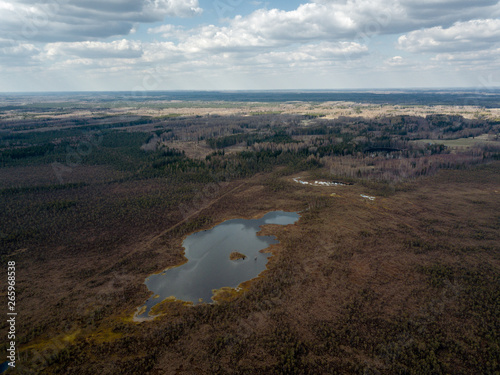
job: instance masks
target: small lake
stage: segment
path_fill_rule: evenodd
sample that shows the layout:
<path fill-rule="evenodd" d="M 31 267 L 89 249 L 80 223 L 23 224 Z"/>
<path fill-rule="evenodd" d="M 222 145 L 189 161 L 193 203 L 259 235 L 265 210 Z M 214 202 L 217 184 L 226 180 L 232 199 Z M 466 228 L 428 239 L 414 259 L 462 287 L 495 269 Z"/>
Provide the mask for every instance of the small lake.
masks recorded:
<path fill-rule="evenodd" d="M 279 243 L 275 236 L 257 236 L 261 226 L 269 224 L 288 225 L 299 221 L 300 215 L 294 212 L 275 211 L 265 214 L 261 219 L 235 219 L 226 221 L 209 230 L 198 232 L 190 235 L 184 240 L 183 245 L 188 262 L 180 266 L 168 269 L 159 274 L 152 275 L 146 279 L 145 284 L 154 294 L 146 302 L 146 311 L 137 318 L 147 318 L 152 307 L 166 298 L 171 297 L 196 304 L 202 302 L 212 302 L 213 289 L 219 289 L 223 287 L 236 287 L 245 281 L 253 279 L 266 269 L 266 265 L 271 254 L 259 252 L 273 244 Z M 230 260 L 230 255 L 234 251 L 245 255 L 246 259 Z"/>

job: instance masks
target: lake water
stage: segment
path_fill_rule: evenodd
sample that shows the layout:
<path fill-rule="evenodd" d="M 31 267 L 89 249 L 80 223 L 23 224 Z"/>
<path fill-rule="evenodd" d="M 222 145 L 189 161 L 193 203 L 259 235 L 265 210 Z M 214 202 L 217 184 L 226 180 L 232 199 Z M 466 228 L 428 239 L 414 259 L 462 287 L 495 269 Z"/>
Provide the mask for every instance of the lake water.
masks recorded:
<path fill-rule="evenodd" d="M 0 365 L 0 374 L 6 372 L 9 368 L 8 364 L 9 362 L 7 361 L 1 364 Z"/>
<path fill-rule="evenodd" d="M 148 277 L 145 282 L 154 295 L 147 300 L 145 312 L 137 318 L 146 318 L 153 306 L 167 298 L 172 296 L 180 300 L 192 302 L 196 304 L 202 302 L 212 302 L 213 289 L 219 289 L 223 287 L 236 287 L 240 284 L 257 276 L 266 269 L 268 258 L 271 254 L 259 252 L 271 245 L 279 243 L 274 236 L 256 236 L 262 225 L 271 224 L 286 225 L 295 223 L 300 218 L 300 214 L 293 212 L 276 211 L 268 213 L 259 219 L 235 219 L 226 221 L 209 230 L 198 232 L 188 236 L 183 243 L 188 262 L 182 265 Z M 246 255 L 245 259 L 233 260 L 229 259 L 231 253 L 236 251 Z"/>

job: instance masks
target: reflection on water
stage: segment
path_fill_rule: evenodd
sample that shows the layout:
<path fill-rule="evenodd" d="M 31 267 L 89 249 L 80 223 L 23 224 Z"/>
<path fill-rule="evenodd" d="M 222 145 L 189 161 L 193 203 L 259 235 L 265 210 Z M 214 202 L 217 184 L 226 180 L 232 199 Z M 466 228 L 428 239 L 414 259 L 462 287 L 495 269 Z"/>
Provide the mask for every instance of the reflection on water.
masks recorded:
<path fill-rule="evenodd" d="M 195 233 L 189 236 L 184 240 L 183 244 L 188 262 L 182 265 L 148 277 L 145 282 L 147 286 L 154 294 L 146 303 L 146 310 L 139 318 L 147 317 L 152 307 L 166 298 L 173 296 L 177 299 L 194 303 L 205 302 L 211 302 L 212 290 L 224 287 L 236 287 L 243 282 L 254 278 L 265 269 L 269 255 L 258 252 L 278 242 L 274 236 L 256 236 L 262 225 L 271 224 L 287 225 L 295 223 L 300 217 L 298 213 L 278 211 L 268 213 L 259 219 L 235 219 L 224 222 L 209 230 Z M 247 258 L 234 261 L 229 259 L 230 254 L 235 251 L 244 254 Z M 153 298 L 159 294 L 159 298 Z"/>

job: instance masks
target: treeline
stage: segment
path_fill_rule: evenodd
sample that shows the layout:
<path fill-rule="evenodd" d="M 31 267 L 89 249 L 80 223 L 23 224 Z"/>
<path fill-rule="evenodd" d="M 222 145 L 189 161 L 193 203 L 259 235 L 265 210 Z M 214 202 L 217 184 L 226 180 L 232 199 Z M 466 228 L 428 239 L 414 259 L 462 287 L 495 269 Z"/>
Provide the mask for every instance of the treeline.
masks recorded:
<path fill-rule="evenodd" d="M 150 157 L 153 162 L 137 174 L 135 178 L 149 178 L 168 177 L 171 181 L 188 182 L 210 182 L 213 176 L 219 176 L 218 179 L 228 180 L 245 177 L 261 172 L 270 171 L 277 166 L 283 166 L 298 171 L 317 167 L 321 164 L 315 158 L 311 158 L 307 150 L 296 151 L 290 150 L 274 150 L 268 149 L 257 151 L 249 150 L 230 155 L 219 152 L 207 156 L 205 160 L 196 160 L 188 158 L 184 153 L 166 148 L 158 151 Z"/>
<path fill-rule="evenodd" d="M 39 131 L 40 129 L 56 127 L 64 127 L 68 129 L 77 129 L 80 131 L 103 130 L 117 128 L 129 127 L 153 123 L 161 123 L 164 118 L 157 118 L 148 116 L 122 115 L 117 116 L 109 115 L 98 117 L 93 117 L 45 118 L 23 118 L 22 120 L 10 119 L 0 124 L 2 129 L 6 129 L 14 131 L 24 131 L 35 130 Z"/>
<path fill-rule="evenodd" d="M 56 147 L 54 144 L 48 144 L 26 147 L 9 149 L 1 151 L 0 157 L 2 162 L 14 159 L 20 159 L 32 157 L 42 156 L 51 153 L 53 153 Z"/>
<path fill-rule="evenodd" d="M 293 133 L 299 135 L 315 135 L 338 134 L 347 130 L 354 134 L 369 136 L 374 135 L 399 136 L 407 139 L 434 138 L 451 139 L 474 136 L 487 133 L 498 133 L 500 126 L 500 121 L 494 121 L 479 119 L 467 119 L 459 115 L 447 115 L 435 114 L 424 117 L 416 116 L 394 116 L 390 117 L 386 116 L 372 119 L 359 117 L 346 117 L 342 116 L 337 119 L 319 119 L 315 120 L 314 125 L 306 128 L 293 129 Z"/>
<path fill-rule="evenodd" d="M 250 146 L 256 143 L 270 142 L 271 143 L 292 143 L 297 142 L 289 135 L 283 130 L 278 130 L 269 135 L 263 134 L 252 133 L 236 134 L 228 136 L 207 139 L 206 142 L 212 149 L 221 149 L 245 142 L 246 146 Z"/>

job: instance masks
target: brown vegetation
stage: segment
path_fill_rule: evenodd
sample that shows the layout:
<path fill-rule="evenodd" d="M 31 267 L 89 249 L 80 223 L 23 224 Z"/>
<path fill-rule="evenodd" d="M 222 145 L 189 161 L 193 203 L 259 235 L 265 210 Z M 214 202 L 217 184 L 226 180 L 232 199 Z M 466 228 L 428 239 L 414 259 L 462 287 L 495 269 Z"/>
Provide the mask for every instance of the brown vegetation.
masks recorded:
<path fill-rule="evenodd" d="M 390 195 L 369 203 L 359 197 L 360 193 L 377 193 L 359 185 L 337 188 L 293 185 L 277 194 L 263 188 L 265 176 L 226 197 L 203 213 L 217 221 L 234 217 L 250 217 L 271 209 L 304 210 L 299 224 L 285 228 L 272 228 L 281 242 L 274 250 L 267 272 L 230 301 L 192 307 L 171 303 L 163 307 L 164 316 L 151 322 L 131 323 L 130 317 L 149 295 L 141 281 L 148 273 L 180 262 L 168 255 L 183 252 L 176 237 L 159 237 L 155 244 L 141 250 L 135 240 L 133 259 L 126 256 L 126 247 L 122 246 L 120 263 L 116 263 L 112 254 L 100 256 L 91 273 L 82 273 L 87 267 L 78 253 L 61 264 L 61 258 L 47 256 L 43 264 L 23 258 L 19 262 L 21 269 L 31 269 L 29 274 L 20 274 L 20 285 L 30 285 L 20 296 L 25 318 L 31 316 L 30 325 L 41 327 L 24 347 L 24 366 L 35 352 L 52 359 L 44 367 L 46 373 L 116 373 L 116 369 L 133 373 L 219 372 L 310 373 L 337 371 L 348 373 L 375 371 L 386 373 L 417 372 L 467 373 L 469 367 L 485 373 L 493 369 L 495 338 L 488 327 L 497 324 L 496 308 L 500 267 L 498 255 L 498 193 L 500 165 L 496 164 L 473 170 L 440 172 L 437 176 L 417 181 L 410 190 L 396 190 Z M 66 264 L 71 265 L 77 278 L 66 279 L 66 288 L 74 292 L 47 293 L 54 282 L 62 281 Z M 73 342 L 59 338 L 61 327 L 64 335 L 76 334 Z M 40 312 L 35 305 L 54 307 Z M 107 270 L 114 263 L 114 275 Z M 60 321 L 72 322 L 62 328 Z M 21 331 L 29 330 L 29 325 L 22 325 Z M 338 192 L 339 197 L 330 197 L 331 192 Z"/>
<path fill-rule="evenodd" d="M 500 240 L 500 164 L 495 144 L 452 152 L 438 146 L 412 144 L 407 138 L 462 137 L 466 133 L 498 131 L 498 123 L 466 122 L 457 127 L 455 119 L 429 119 L 419 118 L 343 119 L 333 122 L 289 116 L 265 114 L 249 121 L 241 117 L 163 120 L 157 129 L 162 142 L 199 142 L 205 150 L 210 144 L 244 148 L 244 153 L 225 153 L 225 146 L 193 159 L 172 148 L 144 153 L 139 148 L 150 139 L 151 133 L 103 132 L 103 141 L 67 173 L 63 184 L 51 180 L 47 159 L 65 157 L 66 147 L 58 150 L 58 142 L 49 147 L 39 134 L 4 140 L 4 149 L 0 201 L 2 210 L 1 261 L 17 261 L 18 311 L 17 342 L 21 350 L 16 373 L 75 374 L 258 374 L 428 374 L 494 374 L 499 365 Z M 152 321 L 134 322 L 131 317 L 150 295 L 143 281 L 148 275 L 183 263 L 182 237 L 228 219 L 257 217 L 270 210 L 301 211 L 301 218 L 295 226 L 266 226 L 260 234 L 275 234 L 281 243 L 273 246 L 267 270 L 238 290 L 224 288 L 218 292 L 215 304 L 190 305 L 173 299 L 158 305 L 154 312 L 160 316 Z M 294 183 L 291 176 L 301 175 L 305 181 L 346 181 L 347 186 L 313 186 Z M 82 138 L 62 137 L 62 141 L 75 148 Z M 394 148 L 399 151 L 364 152 L 367 147 Z M 237 137 L 246 134 L 249 145 Z M 364 199 L 361 195 L 375 196 L 375 200 Z"/>
<path fill-rule="evenodd" d="M 243 254 L 236 251 L 230 253 L 229 259 L 234 261 L 236 260 L 243 259 L 243 260 L 247 258 L 246 255 Z"/>

